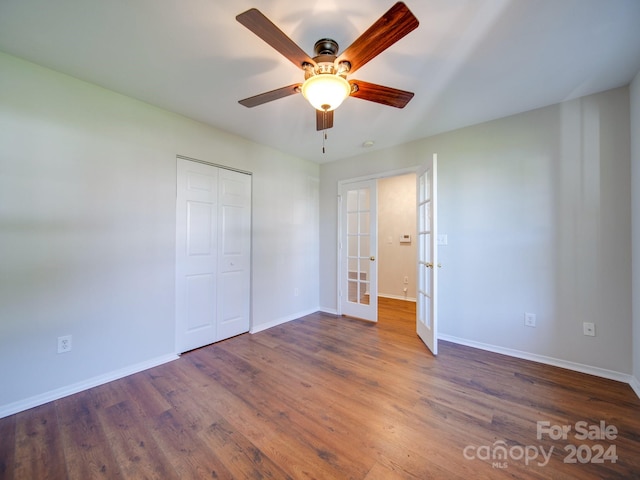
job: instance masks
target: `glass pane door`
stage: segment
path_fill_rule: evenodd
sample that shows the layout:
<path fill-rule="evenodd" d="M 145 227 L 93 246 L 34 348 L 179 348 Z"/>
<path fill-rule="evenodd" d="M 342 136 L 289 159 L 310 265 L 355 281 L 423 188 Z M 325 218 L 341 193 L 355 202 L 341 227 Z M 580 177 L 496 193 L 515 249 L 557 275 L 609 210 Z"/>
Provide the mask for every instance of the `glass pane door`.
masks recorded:
<path fill-rule="evenodd" d="M 376 253 L 376 196 L 375 181 L 344 185 L 342 193 L 342 214 L 343 218 L 342 227 L 342 273 L 343 277 L 342 300 L 342 310 L 344 314 L 377 321 L 377 290 L 375 257 Z"/>

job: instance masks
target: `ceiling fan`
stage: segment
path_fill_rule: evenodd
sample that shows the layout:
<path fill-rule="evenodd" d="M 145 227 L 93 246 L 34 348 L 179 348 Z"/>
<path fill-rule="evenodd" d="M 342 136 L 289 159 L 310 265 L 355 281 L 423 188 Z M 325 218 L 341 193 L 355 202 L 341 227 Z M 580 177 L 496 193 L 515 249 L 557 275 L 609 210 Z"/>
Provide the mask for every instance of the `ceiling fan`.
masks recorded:
<path fill-rule="evenodd" d="M 311 58 L 272 22 L 258 10 L 253 8 L 236 16 L 237 21 L 246 27 L 289 60 L 304 71 L 304 82 L 291 85 L 250 97 L 238 102 L 249 108 L 301 92 L 316 110 L 316 120 L 317 130 L 324 130 L 333 127 L 333 111 L 349 96 L 403 109 L 415 94 L 410 92 L 353 79 L 347 80 L 347 75 L 351 74 L 416 28 L 419 23 L 417 19 L 403 2 L 397 2 L 346 49 L 338 55 L 338 43 L 328 38 L 320 39 L 314 46 L 315 57 Z"/>

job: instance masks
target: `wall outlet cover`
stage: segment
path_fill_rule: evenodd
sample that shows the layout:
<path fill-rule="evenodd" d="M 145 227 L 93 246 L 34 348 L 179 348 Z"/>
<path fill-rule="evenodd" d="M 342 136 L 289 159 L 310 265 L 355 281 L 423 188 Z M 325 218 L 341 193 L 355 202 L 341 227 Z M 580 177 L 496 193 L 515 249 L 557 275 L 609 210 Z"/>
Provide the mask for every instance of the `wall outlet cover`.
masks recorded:
<path fill-rule="evenodd" d="M 533 313 L 525 313 L 524 316 L 524 325 L 530 327 L 536 327 L 536 315 Z"/>
<path fill-rule="evenodd" d="M 72 336 L 70 335 L 65 335 L 67 336 L 62 336 L 58 337 L 58 346 L 57 353 L 65 353 L 70 351 L 72 347 Z"/>
<path fill-rule="evenodd" d="M 595 324 L 590 322 L 584 322 L 583 325 L 583 334 L 586 336 L 596 336 L 595 331 Z"/>

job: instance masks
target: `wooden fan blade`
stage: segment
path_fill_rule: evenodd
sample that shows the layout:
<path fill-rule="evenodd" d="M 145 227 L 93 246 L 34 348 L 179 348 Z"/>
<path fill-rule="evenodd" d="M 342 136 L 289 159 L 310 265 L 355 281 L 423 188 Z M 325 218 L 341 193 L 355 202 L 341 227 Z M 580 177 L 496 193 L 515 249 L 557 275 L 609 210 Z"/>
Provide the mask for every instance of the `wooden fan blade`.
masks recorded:
<path fill-rule="evenodd" d="M 299 83 L 291 85 L 267 92 L 241 100 L 237 102 L 246 107 L 250 108 L 288 96 L 299 93 L 301 84 Z"/>
<path fill-rule="evenodd" d="M 326 112 L 321 110 L 316 110 L 316 117 L 317 131 L 325 130 L 333 127 L 334 111 L 330 111 Z"/>
<path fill-rule="evenodd" d="M 356 40 L 338 57 L 337 62 L 343 61 L 347 61 L 351 63 L 350 73 L 354 72 L 376 56 L 398 41 L 416 28 L 419 24 L 417 19 L 403 2 L 398 2 L 393 6 Z"/>
<path fill-rule="evenodd" d="M 316 64 L 306 53 L 263 14 L 258 10 L 253 8 L 236 16 L 236 20 L 250 30 L 268 44 L 301 69 L 304 62 L 314 65 Z"/>
<path fill-rule="evenodd" d="M 352 90 L 351 96 L 365 100 L 399 108 L 404 108 L 413 97 L 414 93 L 380 85 L 370 83 L 358 80 L 351 80 Z M 354 89 L 353 85 L 357 86 Z"/>

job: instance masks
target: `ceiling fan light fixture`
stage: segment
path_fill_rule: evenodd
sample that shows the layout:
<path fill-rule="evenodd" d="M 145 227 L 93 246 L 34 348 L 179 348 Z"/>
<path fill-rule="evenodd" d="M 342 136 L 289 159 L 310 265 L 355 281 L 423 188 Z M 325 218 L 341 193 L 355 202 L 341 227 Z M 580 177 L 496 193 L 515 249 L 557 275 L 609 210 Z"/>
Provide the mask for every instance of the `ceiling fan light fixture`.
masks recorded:
<path fill-rule="evenodd" d="M 341 76 L 334 74 L 319 74 L 310 77 L 304 82 L 301 88 L 302 94 L 316 110 L 325 111 L 331 111 L 337 108 L 351 93 L 351 87 L 348 81 Z"/>

